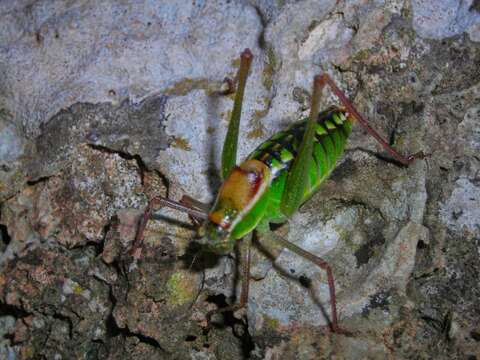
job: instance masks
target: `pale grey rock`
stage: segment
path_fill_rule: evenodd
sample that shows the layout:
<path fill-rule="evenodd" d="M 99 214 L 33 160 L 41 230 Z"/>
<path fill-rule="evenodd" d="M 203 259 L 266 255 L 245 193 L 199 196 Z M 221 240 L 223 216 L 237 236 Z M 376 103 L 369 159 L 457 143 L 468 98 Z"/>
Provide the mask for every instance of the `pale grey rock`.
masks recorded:
<path fill-rule="evenodd" d="M 331 15 L 330 17 L 323 21 L 318 25 L 309 33 L 308 38 L 303 41 L 298 51 L 298 56 L 300 61 L 310 60 L 311 55 L 315 53 L 315 63 L 320 64 L 326 63 L 341 56 L 342 50 L 347 47 L 352 38 L 354 33 L 353 29 L 346 27 L 342 15 Z"/>
<path fill-rule="evenodd" d="M 8 168 L 11 163 L 16 162 L 19 157 L 23 154 L 24 148 L 24 139 L 21 138 L 18 131 L 13 124 L 7 125 L 5 124 L 0 130 L 0 163 L 2 167 Z"/>
<path fill-rule="evenodd" d="M 440 205 L 440 218 L 445 225 L 450 229 L 460 234 L 464 231 L 471 233 L 476 233 L 480 231 L 480 189 L 477 182 L 477 177 L 480 170 L 479 164 L 474 160 L 478 154 L 480 147 L 480 132 L 478 126 L 478 122 L 480 118 L 480 106 L 474 106 L 466 109 L 463 119 L 458 126 L 457 143 L 458 149 L 458 153 L 462 155 L 466 161 L 472 159 L 469 169 L 455 180 L 453 189 L 448 199 Z M 478 101 L 480 100 L 479 87 L 475 86 L 466 93 L 471 93 L 472 97 Z"/>
<path fill-rule="evenodd" d="M 449 199 L 441 207 L 441 217 L 444 223 L 451 229 L 460 232 L 464 230 L 476 233 L 480 232 L 480 188 L 469 180 L 468 178 L 462 177 L 455 182 L 455 187 Z"/>
<path fill-rule="evenodd" d="M 252 295 L 249 301 L 254 304 L 250 313 L 254 324 L 260 321 L 257 317 L 267 317 L 284 325 L 294 322 L 315 325 L 326 325 L 326 320 L 315 302 L 319 300 L 329 313 L 330 309 L 328 301 L 329 294 L 325 271 L 303 258 L 285 249 L 275 261 L 275 267 L 267 275 L 265 279 L 252 283 Z M 341 236 L 352 231 L 358 218 L 358 209 L 347 209 L 337 214 L 333 219 L 323 222 L 321 221 L 320 216 L 302 212 L 295 214 L 289 222 L 288 240 L 317 256 L 323 257 L 343 242 Z M 313 280 L 312 285 L 316 299 L 309 295 L 308 291 L 296 280 L 300 275 Z M 337 291 L 342 291 L 340 286 Z"/>
<path fill-rule="evenodd" d="M 15 319 L 13 316 L 7 315 L 5 316 L 0 317 L 0 334 L 3 338 L 8 335 L 13 333 L 15 329 Z"/>
<path fill-rule="evenodd" d="M 21 158 L 25 151 L 26 140 L 14 122 L 10 120 L 10 116 L 5 116 L 0 112 L 0 201 L 5 198 L 12 196 L 15 192 L 17 184 L 22 182 L 23 174 L 21 165 L 22 163 Z"/>
<path fill-rule="evenodd" d="M 412 0 L 413 20 L 413 27 L 421 37 L 433 39 L 439 39 L 459 35 L 468 30 L 470 33 L 473 41 L 478 41 L 475 32 L 480 22 L 480 14 L 473 4 L 474 0 L 448 0 L 432 1 Z"/>
<path fill-rule="evenodd" d="M 224 256 L 219 259 L 217 266 L 211 269 L 207 269 L 205 272 L 205 287 L 214 293 L 221 293 L 230 298 L 239 288 L 235 289 L 234 279 L 236 270 L 234 260 Z M 238 291 L 236 294 L 239 295 Z"/>
<path fill-rule="evenodd" d="M 15 114 L 15 122 L 23 125 L 29 134 L 38 134 L 39 125 L 62 109 L 78 102 L 100 103 L 105 102 L 117 102 L 128 97 L 133 104 L 185 78 L 222 79 L 231 71 L 229 60 L 237 56 L 240 50 L 246 47 L 254 48 L 262 25 L 254 8 L 235 2 L 228 3 L 214 2 L 165 2 L 135 0 L 127 2 L 96 2 L 87 0 L 71 3 L 57 0 L 46 5 L 41 2 L 3 2 L 0 6 L 0 12 L 5 20 L 0 53 L 2 58 L 1 69 L 3 86 L 0 103 Z"/>
<path fill-rule="evenodd" d="M 463 120 L 459 125 L 459 137 L 463 145 L 463 150 L 465 155 L 469 156 L 473 156 L 477 155 L 480 151 L 480 130 L 478 126 L 478 122 L 480 118 L 480 106 L 474 106 L 476 107 L 469 108 L 466 112 Z M 480 94 L 478 94 L 478 99 L 480 99 Z M 477 89 L 480 90 L 480 85 Z"/>
<path fill-rule="evenodd" d="M 469 43 L 435 41 L 467 32 L 471 41 L 478 41 L 478 12 L 470 9 L 471 1 L 311 1 L 163 2 L 151 1 L 97 2 L 86 0 L 71 2 L 55 1 L 47 3 L 34 1 L 3 2 L 0 6 L 0 73 L 2 77 L 0 103 L 8 117 L 8 125 L 0 126 L 0 165 L 14 166 L 0 185 L 10 187 L 18 173 L 20 183 L 9 196 L 24 187 L 22 156 L 30 157 L 27 173 L 34 182 L 2 207 L 2 222 L 7 224 L 13 240 L 1 259 L 7 262 L 30 244 L 41 245 L 44 237 L 72 247 L 99 246 L 108 220 L 120 209 L 119 217 L 123 222 L 125 207 L 144 207 L 146 200 L 141 175 L 141 162 L 115 170 L 115 166 L 141 159 L 147 168 L 159 171 L 166 181 L 170 198 L 179 199 L 184 193 L 204 202 L 211 202 L 219 188 L 219 158 L 233 102 L 229 97 L 213 95 L 211 90 L 226 77 L 236 74 L 238 54 L 248 46 L 255 56 L 245 95 L 238 159 L 244 159 L 262 140 L 308 114 L 313 75 L 326 70 L 381 131 L 403 152 L 424 150 L 441 153 L 404 169 L 377 158 L 383 154 L 374 140 L 355 127 L 347 153 L 330 180 L 278 233 L 316 255 L 327 259 L 334 269 L 341 326 L 361 334 L 350 339 L 330 337 L 316 332 L 330 317 L 329 293 L 324 271 L 287 250 L 276 249 L 274 258 L 265 258 L 255 250 L 247 318 L 258 358 L 300 354 L 314 359 L 319 353 L 352 358 L 407 356 L 418 352 L 396 338 L 398 328 L 406 334 L 418 334 L 418 312 L 415 295 L 407 291 L 416 260 L 426 254 L 416 246 L 437 245 L 438 233 L 468 234 L 473 238 L 478 231 L 479 192 L 476 178 L 478 143 L 478 101 L 474 91 L 461 92 L 475 83 L 475 67 L 468 63 L 479 58 Z M 195 231 L 186 228 L 188 217 L 170 209 L 162 209 L 150 224 L 146 240 L 151 255 L 162 242 L 175 245 L 172 258 L 185 256 Z M 203 290 L 210 295 L 239 296 L 240 281 L 235 285 L 235 256 L 224 255 L 205 271 Z M 80 197 L 73 202 L 67 192 L 66 209 L 53 214 L 48 188 L 63 174 L 62 183 Z M 65 216 L 82 217 L 76 238 L 58 231 L 55 224 Z M 428 175 L 440 168 L 449 173 L 436 176 L 453 187 L 444 187 L 438 204 L 428 204 L 427 193 L 436 197 L 440 185 L 428 183 Z M 110 304 L 93 293 L 81 292 L 91 312 L 108 313 Z M 193 358 L 217 358 L 202 347 L 201 328 L 185 318 L 182 326 L 191 326 L 201 350 L 189 352 Z M 109 251 L 108 245 L 103 249 L 104 260 L 116 275 L 122 248 Z M 96 169 L 110 168 L 113 178 L 89 170 L 92 161 L 79 151 L 85 143 L 93 145 L 85 149 L 99 160 Z M 106 246 L 117 240 L 126 247 L 132 239 L 134 218 L 129 215 L 128 227 L 118 232 L 123 238 L 106 240 Z M 424 286 L 433 303 L 445 293 L 437 283 Z M 233 336 L 229 327 L 211 330 L 220 343 Z M 151 324 L 148 334 L 139 322 L 134 324 L 143 337 L 158 333 L 158 324 Z M 440 206 L 440 225 L 423 225 Z M 325 91 L 321 106 L 339 103 L 330 91 Z M 142 272 L 145 282 L 154 294 L 158 285 Z M 198 298 L 195 311 L 205 314 L 205 302 Z M 457 328 L 465 319 L 455 320 L 451 333 L 459 339 Z M 427 330 L 425 338 L 440 339 L 446 336 Z M 93 336 L 101 342 L 105 328 L 97 327 Z M 300 277 L 312 281 L 309 290 L 301 285 Z M 125 317 L 138 309 L 134 304 L 125 311 Z M 141 260 L 130 276 L 144 269 Z M 157 317 L 143 311 L 146 322 Z M 120 285 L 115 299 L 125 298 Z M 447 274 L 455 274 L 458 268 L 451 264 Z M 42 196 L 39 202 L 32 198 L 32 192 Z M 393 344 L 403 349 L 391 354 Z M 126 282 L 141 286 L 133 277 Z M 165 315 L 160 305 L 156 313 Z M 69 285 L 68 296 L 74 298 Z M 149 260 L 158 265 L 157 257 Z"/>
<path fill-rule="evenodd" d="M 478 43 L 479 41 L 480 43 L 480 22 L 477 22 L 470 26 L 467 31 L 471 40 Z"/>

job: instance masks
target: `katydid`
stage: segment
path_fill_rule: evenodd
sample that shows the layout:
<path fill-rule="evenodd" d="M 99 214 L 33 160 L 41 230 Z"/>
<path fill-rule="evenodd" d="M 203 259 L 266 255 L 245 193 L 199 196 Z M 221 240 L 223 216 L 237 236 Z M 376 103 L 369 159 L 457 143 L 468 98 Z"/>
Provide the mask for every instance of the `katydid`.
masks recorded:
<path fill-rule="evenodd" d="M 236 80 L 237 86 L 234 105 L 223 148 L 221 171 L 224 180 L 213 206 L 209 211 L 200 203 L 186 196 L 179 202 L 162 197 L 156 197 L 151 200 L 140 222 L 135 243 L 142 242 L 147 221 L 151 216 L 154 208 L 158 206 L 167 206 L 188 213 L 197 223 L 201 224 L 202 244 L 216 254 L 224 254 L 231 251 L 236 241 L 242 241 L 243 266 L 242 273 L 242 290 L 239 303 L 207 314 L 208 322 L 213 313 L 236 310 L 245 306 L 248 298 L 251 233 L 255 231 L 264 232 L 269 230 L 269 224 L 285 222 L 314 193 L 334 169 L 343 152 L 354 121 L 358 121 L 389 153 L 403 165 L 408 165 L 418 158 L 424 157 L 422 153 L 404 157 L 394 150 L 367 122 L 359 113 L 327 74 L 314 76 L 310 116 L 292 125 L 287 129 L 274 135 L 255 150 L 240 165 L 236 165 L 236 158 L 239 128 L 244 91 L 251 62 L 253 57 L 249 49 L 245 49 L 241 55 L 241 61 Z M 334 332 L 339 332 L 335 287 L 332 269 L 326 261 L 315 255 L 278 236 L 274 238 L 282 246 L 315 264 L 326 271 L 329 287 L 331 311 L 330 327 Z M 324 85 L 328 85 L 341 102 L 343 107 L 333 107 L 319 113 L 319 101 Z"/>

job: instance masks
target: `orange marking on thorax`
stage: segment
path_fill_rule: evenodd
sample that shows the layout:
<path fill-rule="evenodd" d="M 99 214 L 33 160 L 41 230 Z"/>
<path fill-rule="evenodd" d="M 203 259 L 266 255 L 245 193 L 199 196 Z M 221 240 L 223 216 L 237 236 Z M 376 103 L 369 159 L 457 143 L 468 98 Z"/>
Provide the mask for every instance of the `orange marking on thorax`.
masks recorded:
<path fill-rule="evenodd" d="M 209 214 L 209 219 L 213 222 L 217 224 L 220 224 L 222 221 L 222 215 L 219 211 L 215 211 Z"/>
<path fill-rule="evenodd" d="M 209 215 L 211 221 L 220 225 L 227 229 L 231 219 L 227 219 L 229 212 L 233 211 L 239 213 L 248 206 L 255 197 L 261 186 L 264 181 L 268 181 L 269 170 L 267 166 L 260 161 L 254 159 L 248 160 L 233 169 L 229 175 L 225 180 L 219 193 L 215 208 Z"/>

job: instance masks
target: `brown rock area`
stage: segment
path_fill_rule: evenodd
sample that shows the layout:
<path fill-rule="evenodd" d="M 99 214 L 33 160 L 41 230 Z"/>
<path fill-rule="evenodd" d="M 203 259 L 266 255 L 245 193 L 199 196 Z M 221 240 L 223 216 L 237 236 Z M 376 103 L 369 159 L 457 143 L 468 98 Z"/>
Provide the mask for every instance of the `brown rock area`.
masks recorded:
<path fill-rule="evenodd" d="M 480 359 L 480 127 L 480 15 L 478 1 L 437 1 L 438 10 L 421 1 L 260 1 L 183 1 L 57 2 L 0 2 L 0 244 L 0 359 L 228 359 Z M 210 327 L 205 319 L 209 311 L 227 307 L 239 300 L 241 279 L 239 250 L 223 255 L 207 254 L 196 241 L 196 228 L 189 217 L 171 209 L 159 209 L 148 224 L 143 243 L 132 249 L 140 218 L 149 199 L 158 194 L 179 200 L 184 193 L 209 204 L 218 190 L 221 148 L 232 107 L 232 96 L 220 95 L 213 90 L 236 73 L 238 54 L 248 46 L 255 55 L 245 94 L 238 158 L 243 158 L 270 136 L 309 113 L 311 80 L 316 73 L 327 72 L 371 123 L 402 155 L 423 151 L 427 156 L 406 168 L 390 158 L 358 125 L 353 130 L 343 158 L 320 190 L 286 223 L 273 231 L 332 264 L 338 296 L 339 323 L 351 336 L 329 332 L 329 295 L 326 273 L 266 238 L 254 238 L 249 299 L 246 309 L 215 315 Z M 322 107 L 339 101 L 326 90 Z"/>

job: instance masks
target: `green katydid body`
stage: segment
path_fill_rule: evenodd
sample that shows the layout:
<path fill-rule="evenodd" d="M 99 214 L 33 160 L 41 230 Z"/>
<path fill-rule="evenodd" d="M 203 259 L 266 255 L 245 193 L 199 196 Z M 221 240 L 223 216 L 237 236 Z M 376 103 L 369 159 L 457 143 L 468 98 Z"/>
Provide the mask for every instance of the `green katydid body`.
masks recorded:
<path fill-rule="evenodd" d="M 186 212 L 196 219 L 206 220 L 202 229 L 205 236 L 200 241 L 213 251 L 219 254 L 229 252 L 234 247 L 235 241 L 245 236 L 243 268 L 242 291 L 239 304 L 211 311 L 207 315 L 207 322 L 215 312 L 232 311 L 245 306 L 248 296 L 250 237 L 246 235 L 256 229 L 260 231 L 268 230 L 268 224 L 285 222 L 301 205 L 317 191 L 322 183 L 333 171 L 344 150 L 354 119 L 386 149 L 400 163 L 407 166 L 417 158 L 424 158 L 423 152 L 405 157 L 398 153 L 380 136 L 358 112 L 345 95 L 327 74 L 314 76 L 310 116 L 292 125 L 284 131 L 278 133 L 262 144 L 242 163 L 236 167 L 236 160 L 241 110 L 246 81 L 253 56 L 249 49 L 242 51 L 240 67 L 237 76 L 238 83 L 234 105 L 222 153 L 222 174 L 224 181 L 214 205 L 208 214 L 191 199 L 178 202 L 159 196 L 150 202 L 142 218 L 136 238 L 137 245 L 142 241 L 146 224 L 152 212 L 155 202 Z M 342 331 L 338 325 L 333 271 L 329 264 L 321 258 L 280 237 L 276 237 L 276 242 L 315 264 L 326 272 L 330 295 L 332 330 L 338 332 Z M 318 108 L 321 92 L 325 85 L 329 86 L 345 108 L 331 108 L 319 114 Z"/>
<path fill-rule="evenodd" d="M 270 223 L 281 223 L 286 221 L 288 216 L 282 209 L 282 199 L 284 195 L 286 180 L 303 139 L 308 118 L 293 124 L 287 129 L 276 134 L 253 151 L 243 163 L 233 169 L 226 178 L 215 204 L 210 212 L 206 230 L 208 239 L 207 244 L 213 251 L 222 252 L 230 250 L 233 246 L 234 242 L 257 228 L 263 228 Z M 301 203 L 305 202 L 317 191 L 324 180 L 328 177 L 335 167 L 344 150 L 347 139 L 351 131 L 352 120 L 344 109 L 331 108 L 319 114 L 315 123 L 315 135 L 313 139 L 312 155 L 308 160 L 308 177 L 303 193 Z"/>

